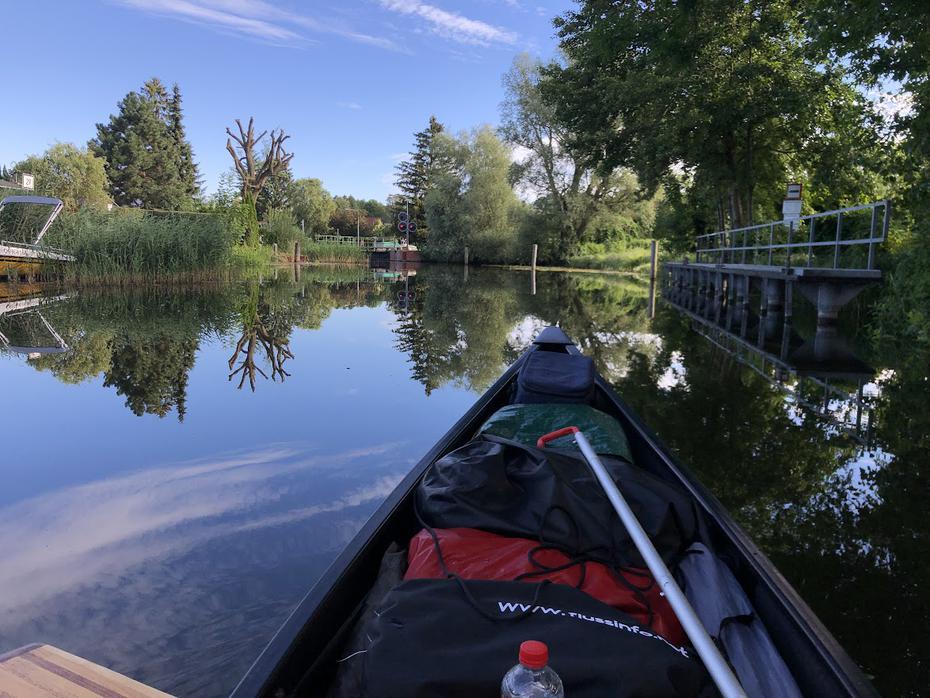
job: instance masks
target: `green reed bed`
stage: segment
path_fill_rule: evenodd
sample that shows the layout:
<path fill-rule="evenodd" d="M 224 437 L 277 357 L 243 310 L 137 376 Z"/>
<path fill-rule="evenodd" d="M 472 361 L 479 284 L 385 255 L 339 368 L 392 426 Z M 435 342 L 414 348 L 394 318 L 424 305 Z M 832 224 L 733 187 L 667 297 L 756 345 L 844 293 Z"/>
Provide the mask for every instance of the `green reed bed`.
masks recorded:
<path fill-rule="evenodd" d="M 302 252 L 309 262 L 314 263 L 339 264 L 366 264 L 368 259 L 368 251 L 351 245 L 310 242 Z"/>
<path fill-rule="evenodd" d="M 63 266 L 63 275 L 68 279 L 103 283 L 205 278 L 214 277 L 225 272 L 234 260 L 233 253 L 236 235 L 222 215 L 202 215 L 125 210 L 107 213 L 86 210 L 64 216 L 49 234 L 49 243 L 72 253 L 77 261 Z"/>

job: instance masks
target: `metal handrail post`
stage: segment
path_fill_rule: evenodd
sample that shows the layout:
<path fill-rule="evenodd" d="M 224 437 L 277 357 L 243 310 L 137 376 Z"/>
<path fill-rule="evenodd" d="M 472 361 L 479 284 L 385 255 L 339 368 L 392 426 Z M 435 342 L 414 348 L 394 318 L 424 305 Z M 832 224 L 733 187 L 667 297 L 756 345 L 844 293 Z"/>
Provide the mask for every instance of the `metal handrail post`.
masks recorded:
<path fill-rule="evenodd" d="M 770 237 L 769 241 L 768 254 L 768 265 L 771 266 L 773 259 L 774 233 L 774 229 L 775 223 L 771 222 L 769 227 Z"/>
<path fill-rule="evenodd" d="M 884 202 L 884 213 L 882 229 L 882 237 L 881 241 L 887 241 L 891 212 L 891 201 L 886 199 Z"/>
<path fill-rule="evenodd" d="M 742 259 L 742 263 L 745 264 L 746 262 L 746 252 L 748 235 L 748 231 L 744 230 L 743 233 L 743 240 Z"/>
<path fill-rule="evenodd" d="M 874 261 L 874 249 L 875 231 L 877 219 L 877 207 L 873 206 L 871 213 L 870 226 L 869 241 L 867 263 L 867 269 L 871 269 Z"/>
<path fill-rule="evenodd" d="M 791 263 L 791 247 L 793 235 L 794 225 L 794 221 L 790 221 L 789 224 L 787 241 L 786 256 L 785 267 L 790 269 Z"/>
<path fill-rule="evenodd" d="M 834 259 L 833 268 L 837 270 L 839 262 L 839 256 L 842 225 L 842 212 L 838 212 L 837 218 Z"/>
<path fill-rule="evenodd" d="M 813 247 L 815 239 L 815 228 L 816 218 L 812 217 L 809 220 L 810 225 L 809 240 L 807 267 L 809 267 L 812 265 L 813 257 Z"/>

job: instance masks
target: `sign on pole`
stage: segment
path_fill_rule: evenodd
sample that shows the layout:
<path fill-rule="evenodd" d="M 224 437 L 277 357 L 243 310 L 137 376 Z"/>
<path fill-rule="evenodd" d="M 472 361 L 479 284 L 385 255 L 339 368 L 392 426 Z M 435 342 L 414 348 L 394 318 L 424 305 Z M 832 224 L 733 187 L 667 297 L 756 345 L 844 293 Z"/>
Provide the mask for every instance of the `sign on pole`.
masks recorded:
<path fill-rule="evenodd" d="M 802 202 L 802 183 L 789 183 L 787 186 L 786 196 L 783 202 L 783 221 L 788 224 L 792 223 L 796 223 L 800 222 Z"/>

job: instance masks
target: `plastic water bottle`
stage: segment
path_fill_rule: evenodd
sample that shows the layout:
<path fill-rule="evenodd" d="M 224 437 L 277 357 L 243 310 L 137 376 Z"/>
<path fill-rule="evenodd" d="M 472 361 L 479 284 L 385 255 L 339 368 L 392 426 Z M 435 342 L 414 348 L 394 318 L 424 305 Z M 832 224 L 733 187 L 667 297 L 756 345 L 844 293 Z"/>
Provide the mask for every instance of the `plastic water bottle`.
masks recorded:
<path fill-rule="evenodd" d="M 521 643 L 519 654 L 519 663 L 507 672 L 502 682 L 501 691 L 502 698 L 564 698 L 564 691 L 560 677 L 548 666 L 548 648 L 543 642 L 531 640 Z"/>

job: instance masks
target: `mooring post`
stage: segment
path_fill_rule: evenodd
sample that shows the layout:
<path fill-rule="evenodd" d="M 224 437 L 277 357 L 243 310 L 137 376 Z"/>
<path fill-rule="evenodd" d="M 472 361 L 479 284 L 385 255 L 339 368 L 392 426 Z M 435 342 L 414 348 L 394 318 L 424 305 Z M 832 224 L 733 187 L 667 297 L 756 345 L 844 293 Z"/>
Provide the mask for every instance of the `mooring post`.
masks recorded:
<path fill-rule="evenodd" d="M 294 248 L 294 263 L 299 265 L 301 256 L 300 251 L 300 240 L 295 241 Z"/>
<path fill-rule="evenodd" d="M 650 246 L 650 279 L 653 280 L 656 278 L 657 268 L 657 240 L 652 239 Z M 535 260 L 535 254 L 534 257 Z"/>
<path fill-rule="evenodd" d="M 469 249 L 467 245 L 464 248 L 464 265 L 467 267 L 469 263 Z"/>
<path fill-rule="evenodd" d="M 538 245 L 533 243 L 532 248 L 531 266 L 534 273 L 535 274 L 537 263 L 537 257 Z"/>
<path fill-rule="evenodd" d="M 648 311 L 648 315 L 651 320 L 655 317 L 656 297 L 656 280 L 654 276 L 650 281 L 649 296 Z"/>

